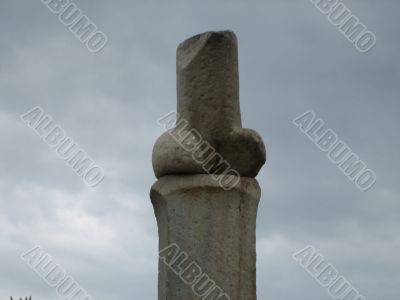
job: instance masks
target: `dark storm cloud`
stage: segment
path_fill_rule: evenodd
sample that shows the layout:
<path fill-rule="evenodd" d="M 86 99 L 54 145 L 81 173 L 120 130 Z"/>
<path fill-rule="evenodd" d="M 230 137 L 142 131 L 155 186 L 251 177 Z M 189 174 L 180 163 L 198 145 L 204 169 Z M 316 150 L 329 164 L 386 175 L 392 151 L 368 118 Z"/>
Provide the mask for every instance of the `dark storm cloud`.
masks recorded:
<path fill-rule="evenodd" d="M 400 168 L 398 131 L 399 93 L 399 3 L 395 1 L 347 1 L 346 5 L 377 35 L 377 45 L 368 54 L 360 54 L 309 1 L 117 1 L 79 1 L 75 2 L 110 39 L 101 53 L 93 54 L 39 1 L 20 1 L 4 0 L 0 5 L 0 135 L 1 151 L 0 216 L 1 252 L 0 297 L 34 295 L 33 299 L 54 299 L 55 293 L 19 257 L 21 253 L 39 243 L 97 300 L 135 297 L 144 300 L 155 299 L 157 286 L 157 229 L 148 194 L 151 184 L 155 181 L 151 166 L 152 145 L 162 131 L 155 122 L 158 118 L 176 107 L 175 50 L 181 40 L 203 31 L 230 29 L 235 30 L 239 41 L 241 111 L 244 126 L 259 131 L 267 145 L 267 163 L 258 178 L 262 191 L 258 222 L 258 299 L 309 300 L 330 299 L 325 290 L 314 283 L 311 277 L 293 261 L 291 254 L 310 244 L 315 245 L 367 299 L 397 300 L 399 283 L 399 192 L 397 172 Z M 360 192 L 313 143 L 292 124 L 292 119 L 310 108 L 377 173 L 377 184 L 368 192 Z M 106 172 L 104 181 L 94 190 L 87 188 L 79 177 L 30 129 L 20 121 L 19 115 L 38 105 L 53 117 Z"/>

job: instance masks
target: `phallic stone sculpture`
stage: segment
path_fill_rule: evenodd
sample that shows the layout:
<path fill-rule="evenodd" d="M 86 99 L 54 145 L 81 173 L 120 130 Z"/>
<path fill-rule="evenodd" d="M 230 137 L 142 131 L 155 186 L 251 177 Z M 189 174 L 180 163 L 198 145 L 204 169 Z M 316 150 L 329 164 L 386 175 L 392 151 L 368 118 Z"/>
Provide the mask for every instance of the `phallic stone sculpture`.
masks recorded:
<path fill-rule="evenodd" d="M 239 183 L 230 190 L 223 189 L 215 179 L 172 137 L 177 128 L 163 134 L 157 141 L 153 150 L 153 168 L 158 180 L 152 187 L 150 194 L 158 224 L 159 236 L 159 249 L 162 250 L 173 244 L 186 253 L 187 259 L 179 261 L 179 257 L 170 257 L 170 264 L 175 263 L 175 270 L 162 259 L 159 264 L 159 300 L 229 299 L 236 300 L 256 300 L 256 276 L 255 229 L 257 209 L 260 196 L 260 188 L 255 178 L 265 161 L 265 149 L 262 139 L 255 131 L 242 128 L 239 101 L 238 54 L 236 36 L 232 31 L 208 32 L 193 37 L 180 44 L 177 51 L 177 72 L 178 120 L 184 120 L 227 161 L 240 177 Z M 201 289 L 201 280 L 207 277 L 215 283 Z M 195 261 L 206 276 L 200 276 L 199 271 L 189 265 L 189 261 Z M 223 170 L 214 167 L 213 174 L 222 174 Z"/>

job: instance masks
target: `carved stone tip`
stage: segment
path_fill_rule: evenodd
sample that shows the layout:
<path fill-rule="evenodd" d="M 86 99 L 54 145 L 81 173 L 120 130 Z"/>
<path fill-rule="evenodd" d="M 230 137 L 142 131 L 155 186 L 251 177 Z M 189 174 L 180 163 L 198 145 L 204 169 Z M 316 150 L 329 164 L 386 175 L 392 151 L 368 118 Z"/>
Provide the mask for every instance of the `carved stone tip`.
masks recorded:
<path fill-rule="evenodd" d="M 211 153 L 204 150 L 208 145 L 218 154 L 242 177 L 255 177 L 266 160 L 265 146 L 261 138 L 255 131 L 242 128 L 241 121 L 239 99 L 238 53 L 237 39 L 233 31 L 211 31 L 194 36 L 186 40 L 179 45 L 177 51 L 177 110 L 179 115 L 177 128 L 169 130 L 158 139 L 153 150 L 153 167 L 157 178 L 165 175 L 178 174 L 201 174 L 208 173 L 206 169 L 216 174 L 221 174 L 224 170 L 219 167 L 221 162 L 217 159 L 211 160 L 206 168 L 198 161 L 202 159 L 194 159 L 194 153 L 182 148 L 182 142 L 198 143 L 197 158 L 202 158 Z M 184 135 L 192 131 L 192 135 Z M 192 136 L 194 131 L 196 136 Z"/>
<path fill-rule="evenodd" d="M 207 45 L 212 47 L 213 46 L 221 47 L 222 44 L 225 44 L 225 47 L 229 46 L 237 48 L 237 39 L 235 34 L 231 31 L 227 30 L 228 31 L 210 31 L 199 34 L 187 39 L 179 44 L 177 51 L 177 67 L 182 69 L 189 65 L 192 60 L 196 57 L 203 48 Z"/>

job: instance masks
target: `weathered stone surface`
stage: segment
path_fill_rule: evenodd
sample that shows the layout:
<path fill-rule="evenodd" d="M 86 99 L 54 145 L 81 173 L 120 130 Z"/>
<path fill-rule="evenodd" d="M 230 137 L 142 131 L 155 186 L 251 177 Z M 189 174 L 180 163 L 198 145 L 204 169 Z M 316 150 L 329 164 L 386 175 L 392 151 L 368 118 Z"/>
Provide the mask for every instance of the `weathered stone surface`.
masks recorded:
<path fill-rule="evenodd" d="M 253 130 L 242 128 L 240 113 L 239 96 L 238 56 L 237 40 L 235 34 L 229 31 L 221 32 L 207 32 L 193 37 L 180 44 L 177 51 L 177 64 L 178 124 L 180 119 L 187 120 L 189 124 L 188 129 L 193 128 L 200 132 L 202 138 L 210 144 L 241 176 L 255 178 L 265 161 L 266 154 L 264 145 L 260 136 Z M 173 174 L 198 174 L 207 173 L 171 136 L 171 132 L 165 132 L 157 141 L 153 150 L 153 166 L 156 177 Z M 176 133 L 180 128 L 171 129 L 172 134 Z"/>
<path fill-rule="evenodd" d="M 196 261 L 202 269 L 230 298 L 223 297 L 219 300 L 256 300 L 256 269 L 255 230 L 257 209 L 260 197 L 260 189 L 256 180 L 251 178 L 241 178 L 240 184 L 230 191 L 224 191 L 210 175 L 172 175 L 162 177 L 153 186 L 151 190 L 151 197 L 157 219 L 160 239 L 159 246 L 160 250 L 173 243 L 177 243 L 181 249 L 189 254 L 189 259 L 175 266 L 177 270 L 184 270 L 190 261 Z M 192 285 L 184 283 L 181 278 L 162 262 L 159 262 L 159 300 L 197 300 L 202 298 L 196 296 L 191 289 Z"/>
<path fill-rule="evenodd" d="M 152 186 L 150 194 L 158 224 L 160 251 L 170 245 L 178 247 L 188 258 L 181 261 L 178 256 L 169 258 L 170 264 L 166 264 L 162 255 L 159 264 L 159 300 L 256 300 L 256 263 L 255 232 L 257 209 L 260 197 L 260 189 L 255 178 L 265 161 L 265 148 L 261 137 L 253 130 L 242 128 L 240 115 L 237 41 L 234 33 L 227 31 L 222 32 L 207 32 L 193 37 L 180 44 L 177 51 L 177 73 L 178 113 L 177 126 L 162 135 L 157 141 L 153 150 L 153 167 L 158 181 Z M 200 297 L 195 292 L 196 281 L 191 284 L 184 280 L 181 273 L 190 271 L 191 262 L 195 262 L 223 293 L 221 297 L 214 293 L 218 289 L 205 289 Z M 220 156 L 237 174 L 233 176 L 222 167 Z M 209 145 L 220 157 L 215 160 L 204 151 Z M 226 189 L 226 179 L 234 179 L 235 184 Z M 197 130 L 194 135 L 184 135 L 192 130 Z M 187 149 L 198 149 L 192 152 Z"/>

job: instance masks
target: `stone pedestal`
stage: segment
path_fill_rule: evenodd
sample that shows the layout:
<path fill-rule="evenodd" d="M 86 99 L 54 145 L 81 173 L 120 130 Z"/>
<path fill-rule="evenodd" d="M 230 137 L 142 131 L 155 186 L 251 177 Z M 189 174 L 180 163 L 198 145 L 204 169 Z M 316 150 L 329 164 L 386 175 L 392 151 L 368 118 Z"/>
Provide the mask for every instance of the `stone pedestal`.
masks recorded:
<path fill-rule="evenodd" d="M 241 178 L 240 183 L 234 189 L 226 191 L 209 175 L 171 175 L 162 177 L 153 186 L 151 190 L 151 199 L 154 207 L 157 220 L 160 240 L 159 245 L 161 256 L 164 258 L 168 252 L 173 253 L 166 259 L 160 259 L 159 268 L 159 300 L 188 300 L 209 299 L 256 300 L 256 267 L 255 230 L 257 209 L 260 197 L 260 189 L 256 180 L 251 178 Z M 208 283 L 202 290 L 201 285 L 206 283 L 206 275 L 201 278 L 201 274 L 206 274 L 215 284 Z M 201 273 L 195 268 L 190 269 L 191 262 L 196 262 L 201 269 Z M 174 248 L 172 244 L 179 246 L 179 251 Z M 196 274 L 190 277 L 190 272 Z M 170 246 L 169 250 L 162 252 Z"/>

